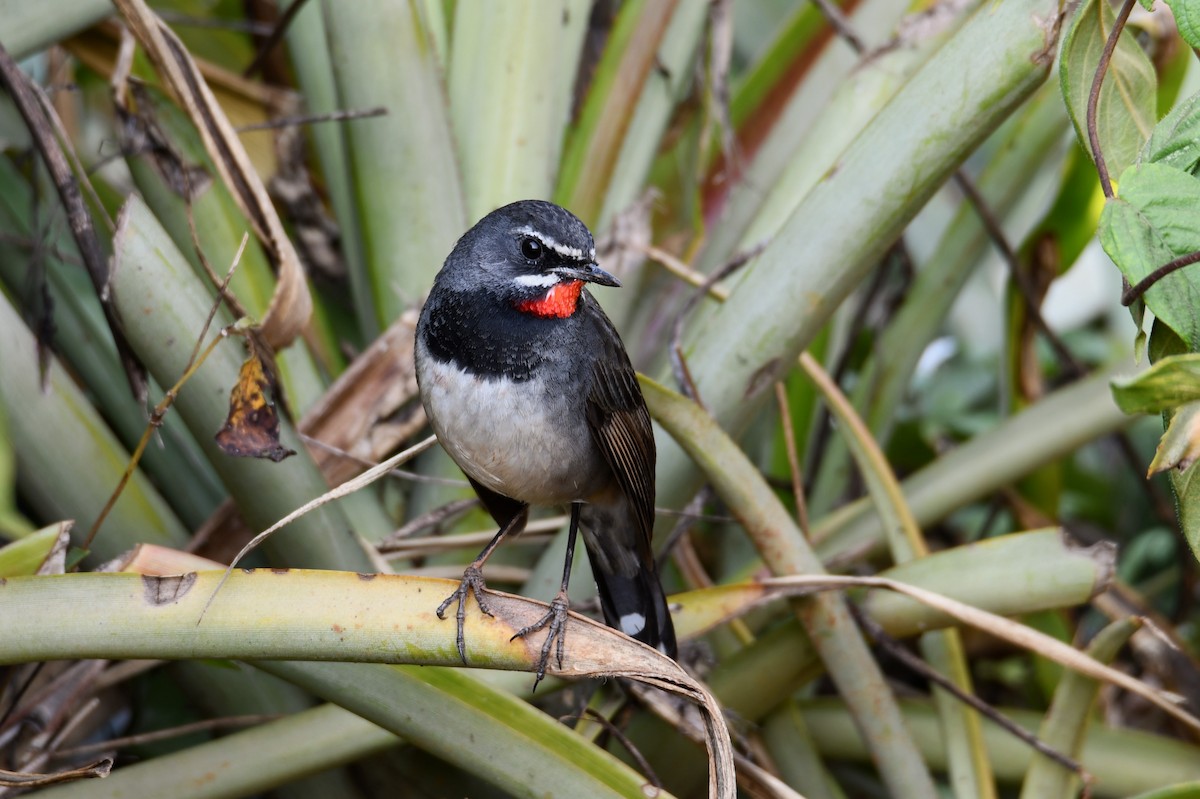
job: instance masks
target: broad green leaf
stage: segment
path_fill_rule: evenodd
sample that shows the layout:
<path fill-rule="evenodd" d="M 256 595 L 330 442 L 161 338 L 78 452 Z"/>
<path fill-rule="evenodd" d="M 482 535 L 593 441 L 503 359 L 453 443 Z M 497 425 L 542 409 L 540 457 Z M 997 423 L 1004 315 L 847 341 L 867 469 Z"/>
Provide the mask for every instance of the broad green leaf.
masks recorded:
<path fill-rule="evenodd" d="M 1190 402 L 1200 401 L 1200 354 L 1194 353 L 1167 358 L 1159 361 L 1151 368 L 1131 378 L 1113 380 L 1113 394 L 1118 406 L 1126 413 L 1157 413 L 1175 408 Z"/>
<path fill-rule="evenodd" d="M 1176 168 L 1159 164 L 1145 164 L 1127 170 L 1121 176 L 1119 197 L 1139 209 L 1161 235 L 1167 246 L 1178 256 L 1200 249 L 1200 217 L 1195 213 L 1200 200 L 1200 179 Z"/>
<path fill-rule="evenodd" d="M 1181 531 L 1188 543 L 1194 556 L 1200 561 L 1200 483 L 1197 479 L 1200 474 L 1200 470 L 1193 468 L 1180 470 L 1171 470 L 1169 474 L 1172 488 L 1175 494 L 1177 514 Z M 1172 431 L 1178 420 L 1178 431 L 1194 426 L 1196 417 L 1200 415 L 1200 404 L 1191 404 L 1180 409 L 1175 415 L 1164 436 L 1151 467 L 1153 469 L 1159 460 L 1160 454 L 1170 438 L 1178 437 L 1181 433 Z M 1172 446 L 1180 446 L 1172 442 Z"/>
<path fill-rule="evenodd" d="M 1139 162 L 1159 163 L 1193 174 L 1200 160 L 1200 94 L 1196 94 L 1182 101 L 1165 117 L 1157 124 L 1141 151 Z"/>
<path fill-rule="evenodd" d="M 1167 4 L 1171 9 L 1179 32 L 1190 48 L 1200 47 L 1200 3 L 1195 0 L 1167 0 Z"/>
<path fill-rule="evenodd" d="M 447 253 L 467 226 L 460 170 L 448 113 L 442 68 L 437 51 L 437 35 L 425 27 L 426 20 L 413 3 L 360 0 L 350 3 L 325 4 L 324 22 L 339 107 L 363 109 L 381 106 L 388 109 L 387 116 L 349 121 L 345 126 L 349 169 L 362 244 L 379 324 L 384 326 L 422 299 Z"/>
<path fill-rule="evenodd" d="M 1167 364 L 1162 377 L 1156 377 L 1154 382 L 1160 383 L 1160 391 L 1165 401 L 1172 391 L 1186 391 L 1187 374 L 1193 367 L 1191 360 L 1200 356 L 1187 352 L 1187 345 L 1167 326 L 1156 320 L 1148 344 L 1149 356 L 1154 364 Z M 1200 404 L 1189 399 L 1175 403 L 1178 407 L 1171 418 L 1163 420 L 1169 422 L 1150 467 L 1150 474 L 1178 465 L 1181 457 L 1186 454 L 1188 433 L 1200 408 Z M 1180 528 L 1196 557 L 1200 560 L 1200 485 L 1191 486 L 1198 470 L 1179 471 L 1172 469 L 1169 475 L 1176 502 L 1176 509 Z"/>
<path fill-rule="evenodd" d="M 1120 36 L 1102 85 L 1097 107 L 1096 124 L 1101 151 L 1111 174 L 1118 174 L 1133 162 L 1139 150 L 1150 134 L 1156 118 L 1156 76 L 1153 66 L 1130 32 L 1125 31 Z M 1086 121 L 1086 110 L 1091 86 L 1108 36 L 1114 24 L 1114 13 L 1109 3 L 1103 0 L 1088 0 L 1077 7 L 1063 41 L 1060 63 L 1060 83 L 1063 96 L 1080 140 L 1091 153 Z"/>
<path fill-rule="evenodd" d="M 1100 237 L 1102 246 L 1130 283 L 1136 284 L 1156 269 L 1178 256 L 1200 249 L 1200 221 L 1194 212 L 1200 201 L 1200 180 L 1185 172 L 1160 164 L 1144 164 L 1125 170 L 1120 179 L 1120 196 L 1109 200 L 1100 219 Z M 1184 339 L 1192 350 L 1200 349 L 1200 277 L 1193 268 L 1185 268 L 1166 277 L 1153 286 L 1145 295 L 1146 306 Z"/>

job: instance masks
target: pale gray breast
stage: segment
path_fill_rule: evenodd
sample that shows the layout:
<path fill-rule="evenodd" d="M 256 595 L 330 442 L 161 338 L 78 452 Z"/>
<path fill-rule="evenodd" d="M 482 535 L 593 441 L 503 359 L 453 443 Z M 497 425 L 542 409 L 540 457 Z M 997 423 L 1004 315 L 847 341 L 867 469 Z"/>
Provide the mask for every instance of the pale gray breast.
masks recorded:
<path fill-rule="evenodd" d="M 610 470 L 592 441 L 579 400 L 547 389 L 545 382 L 535 378 L 520 383 L 501 377 L 482 378 L 432 356 L 417 338 L 417 374 L 425 409 L 442 446 L 463 471 L 489 489 L 534 505 L 558 505 L 589 498 L 607 487 L 612 481 Z"/>

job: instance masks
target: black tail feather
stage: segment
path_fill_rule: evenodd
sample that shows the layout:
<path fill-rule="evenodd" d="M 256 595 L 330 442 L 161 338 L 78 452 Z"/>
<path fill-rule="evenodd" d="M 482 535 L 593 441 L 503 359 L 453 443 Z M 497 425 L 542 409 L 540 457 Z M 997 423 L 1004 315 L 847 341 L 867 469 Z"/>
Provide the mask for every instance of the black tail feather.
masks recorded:
<path fill-rule="evenodd" d="M 603 558 L 590 557 L 606 623 L 674 658 L 677 654 L 677 645 L 674 628 L 665 595 L 652 561 L 629 577 L 605 570 Z"/>

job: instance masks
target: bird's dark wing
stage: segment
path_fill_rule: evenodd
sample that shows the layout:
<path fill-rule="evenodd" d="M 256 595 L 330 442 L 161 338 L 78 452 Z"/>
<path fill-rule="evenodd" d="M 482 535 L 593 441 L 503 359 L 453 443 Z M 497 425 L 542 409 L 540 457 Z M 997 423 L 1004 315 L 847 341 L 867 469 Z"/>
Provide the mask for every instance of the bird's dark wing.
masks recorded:
<path fill-rule="evenodd" d="M 587 398 L 587 419 L 591 434 L 632 507 L 640 532 L 648 543 L 652 534 L 655 496 L 655 444 L 649 415 L 633 369 L 616 333 L 607 319 L 600 317 L 608 335 L 600 337 L 603 343 L 593 368 L 591 389 Z"/>

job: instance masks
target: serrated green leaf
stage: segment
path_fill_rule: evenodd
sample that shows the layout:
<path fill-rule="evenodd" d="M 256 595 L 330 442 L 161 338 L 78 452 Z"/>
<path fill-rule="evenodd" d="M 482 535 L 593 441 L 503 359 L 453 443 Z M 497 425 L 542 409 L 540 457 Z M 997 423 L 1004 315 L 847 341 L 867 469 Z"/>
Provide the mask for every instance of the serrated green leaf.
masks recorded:
<path fill-rule="evenodd" d="M 1165 117 L 1155 127 L 1139 156 L 1139 163 L 1158 163 L 1194 174 L 1200 159 L 1200 94 L 1196 94 L 1182 101 Z"/>
<path fill-rule="evenodd" d="M 1187 172 L 1161 164 L 1145 164 L 1127 170 L 1121 175 L 1119 197 L 1138 208 L 1161 235 L 1167 246 L 1178 256 L 1200 249 L 1200 219 L 1195 212 L 1200 202 L 1200 180 Z"/>
<path fill-rule="evenodd" d="M 1133 377 L 1113 380 L 1112 385 L 1114 399 L 1123 412 L 1131 414 L 1157 413 L 1173 409 L 1190 402 L 1200 401 L 1200 354 L 1193 353 L 1166 358 L 1159 361 L 1152 367 Z"/>
<path fill-rule="evenodd" d="M 1179 33 L 1191 48 L 1200 47 L 1200 3 L 1196 0 L 1168 0 L 1168 4 L 1174 16 Z"/>
<path fill-rule="evenodd" d="M 1125 170 L 1120 179 L 1121 195 L 1108 201 L 1100 220 L 1100 237 L 1103 248 L 1131 284 L 1136 284 L 1156 269 L 1178 256 L 1200 249 L 1200 223 L 1194 211 L 1200 203 L 1200 180 L 1185 172 L 1160 164 L 1144 164 Z M 1162 321 L 1178 333 L 1188 344 L 1191 350 L 1200 349 L 1200 275 L 1194 269 L 1186 268 L 1175 272 L 1157 283 L 1145 294 L 1146 306 Z"/>
<path fill-rule="evenodd" d="M 1117 174 L 1133 163 L 1142 145 L 1150 135 L 1156 118 L 1156 74 L 1153 66 L 1130 32 L 1125 31 L 1120 36 L 1103 82 L 1097 107 L 1096 124 L 1100 147 L 1111 174 Z M 1091 86 L 1108 36 L 1116 18 L 1109 3 L 1098 0 L 1087 0 L 1077 7 L 1063 41 L 1060 63 L 1060 86 L 1079 139 L 1091 154 L 1086 122 L 1086 110 Z"/>

